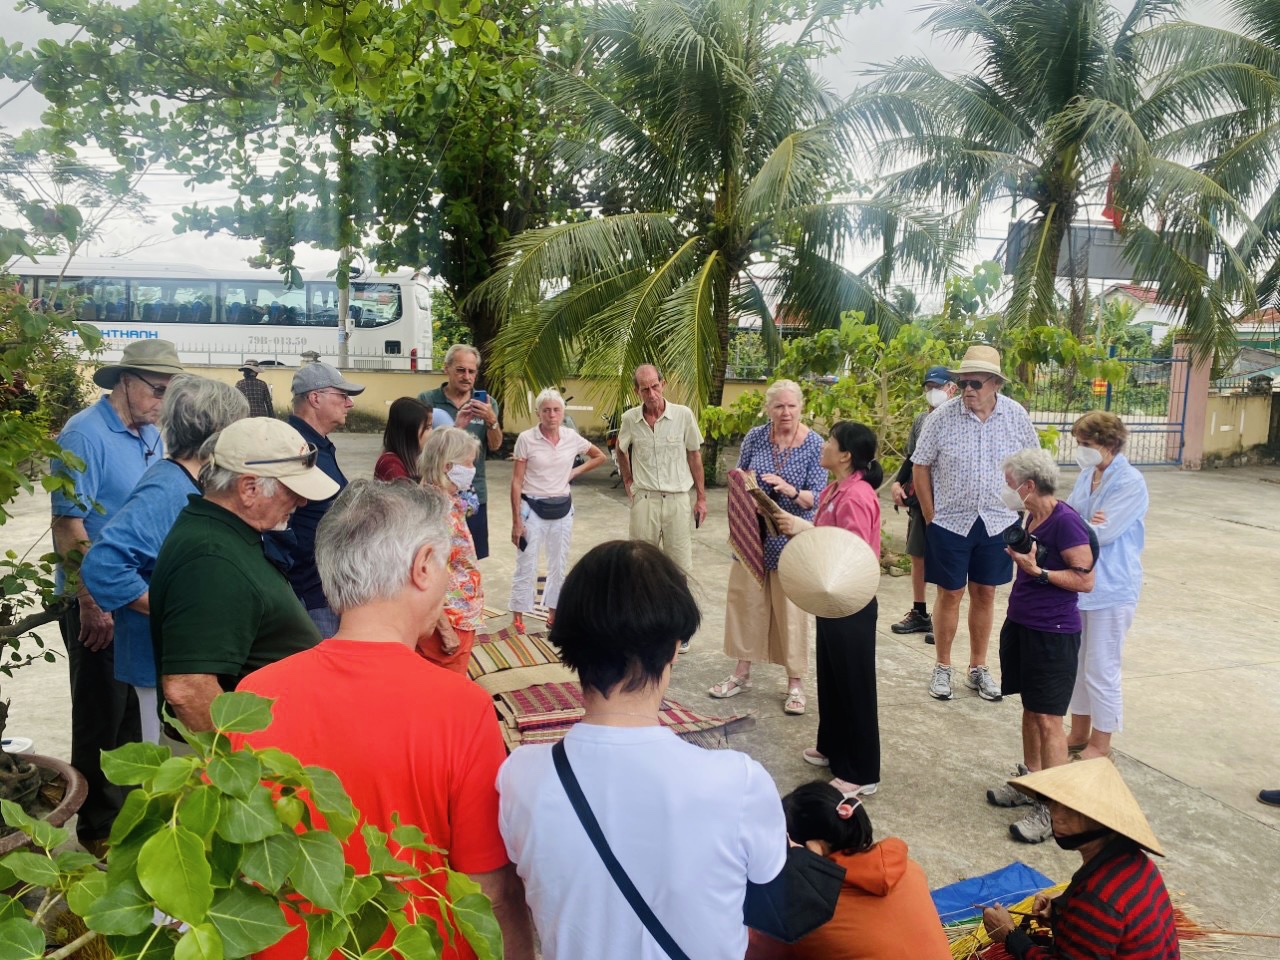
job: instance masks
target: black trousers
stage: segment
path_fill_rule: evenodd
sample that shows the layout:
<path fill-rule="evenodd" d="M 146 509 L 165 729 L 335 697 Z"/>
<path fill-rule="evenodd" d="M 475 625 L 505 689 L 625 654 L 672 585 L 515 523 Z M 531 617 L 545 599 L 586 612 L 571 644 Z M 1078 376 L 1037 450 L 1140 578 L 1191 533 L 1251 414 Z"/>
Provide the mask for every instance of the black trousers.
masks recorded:
<path fill-rule="evenodd" d="M 878 783 L 880 779 L 880 753 L 875 653 L 875 641 L 878 604 L 874 597 L 865 609 L 848 617 L 833 619 L 818 617 L 816 653 L 819 722 L 816 749 L 829 759 L 832 776 L 860 785 Z"/>
<path fill-rule="evenodd" d="M 478 559 L 485 559 L 489 554 L 489 534 L 487 514 L 487 503 L 481 503 L 475 513 L 465 519 L 473 539 Z"/>
<path fill-rule="evenodd" d="M 77 833 L 80 840 L 99 840 L 107 837 L 124 800 L 126 789 L 108 782 L 101 771 L 100 752 L 142 739 L 139 707 L 136 695 L 130 686 L 114 679 L 114 643 L 97 652 L 87 650 L 79 641 L 80 619 L 79 605 L 75 603 L 59 622 L 68 658 L 71 688 L 72 730 L 71 764 L 87 778 L 88 796 L 78 814 Z"/>

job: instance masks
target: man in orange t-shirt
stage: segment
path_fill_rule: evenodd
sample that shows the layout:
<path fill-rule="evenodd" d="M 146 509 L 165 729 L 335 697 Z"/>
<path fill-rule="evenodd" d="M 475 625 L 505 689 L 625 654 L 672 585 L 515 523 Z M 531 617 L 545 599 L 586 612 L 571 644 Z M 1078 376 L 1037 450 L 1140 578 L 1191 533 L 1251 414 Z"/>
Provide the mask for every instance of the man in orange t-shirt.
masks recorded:
<path fill-rule="evenodd" d="M 418 640 L 438 621 L 448 578 L 449 501 L 441 492 L 412 485 L 357 481 L 345 488 L 320 523 L 315 556 L 326 596 L 341 618 L 336 636 L 247 676 L 237 688 L 275 699 L 272 724 L 264 731 L 236 739 L 258 748 L 277 747 L 295 755 L 302 763 L 333 769 L 348 791 L 361 821 L 389 833 L 398 822 L 420 826 L 431 843 L 448 851 L 448 866 L 470 876 L 490 899 L 504 935 L 506 960 L 532 960 L 532 934 L 521 882 L 509 861 L 498 828 L 497 771 L 506 754 L 490 697 L 471 681 L 428 662 L 414 651 Z M 258 958 L 293 960 L 306 954 L 305 933 L 299 928 Z M 369 869 L 367 850 L 358 829 L 345 844 L 345 858 L 359 873 Z M 460 936 L 442 956 L 467 960 L 475 955 Z M 440 917 L 433 898 L 418 900 L 416 910 Z M 419 868 L 444 864 L 442 856 L 421 854 Z"/>

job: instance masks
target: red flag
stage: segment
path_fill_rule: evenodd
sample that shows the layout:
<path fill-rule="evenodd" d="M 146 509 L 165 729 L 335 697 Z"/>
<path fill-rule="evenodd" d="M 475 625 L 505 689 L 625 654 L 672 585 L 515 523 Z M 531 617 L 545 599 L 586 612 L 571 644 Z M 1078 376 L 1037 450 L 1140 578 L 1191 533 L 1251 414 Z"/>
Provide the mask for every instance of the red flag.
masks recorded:
<path fill-rule="evenodd" d="M 1105 202 L 1102 212 L 1103 218 L 1112 222 L 1116 230 L 1121 230 L 1123 212 L 1114 205 L 1116 187 L 1120 178 L 1120 166 L 1117 161 L 1112 167 L 1107 189 Z"/>

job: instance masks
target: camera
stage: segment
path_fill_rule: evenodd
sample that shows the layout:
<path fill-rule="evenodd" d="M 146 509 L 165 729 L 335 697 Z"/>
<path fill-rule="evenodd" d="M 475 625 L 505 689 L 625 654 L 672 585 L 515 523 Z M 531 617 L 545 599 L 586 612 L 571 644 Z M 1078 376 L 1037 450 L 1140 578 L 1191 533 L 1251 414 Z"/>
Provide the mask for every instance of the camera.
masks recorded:
<path fill-rule="evenodd" d="M 1044 545 L 1032 534 L 1019 523 L 1015 522 L 1005 529 L 1002 533 L 1003 542 L 1012 551 L 1019 554 L 1029 554 L 1034 548 L 1036 552 L 1037 564 L 1042 566 L 1047 551 Z"/>

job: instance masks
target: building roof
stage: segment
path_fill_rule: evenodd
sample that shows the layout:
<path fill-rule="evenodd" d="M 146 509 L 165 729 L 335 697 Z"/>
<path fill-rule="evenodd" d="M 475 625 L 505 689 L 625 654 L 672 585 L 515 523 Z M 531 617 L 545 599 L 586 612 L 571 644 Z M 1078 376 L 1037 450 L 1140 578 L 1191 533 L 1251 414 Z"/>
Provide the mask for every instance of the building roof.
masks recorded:
<path fill-rule="evenodd" d="M 1155 288 L 1136 284 L 1115 284 L 1107 287 L 1103 294 L 1104 299 L 1118 294 L 1123 295 L 1147 305 L 1159 303 L 1158 292 Z"/>

